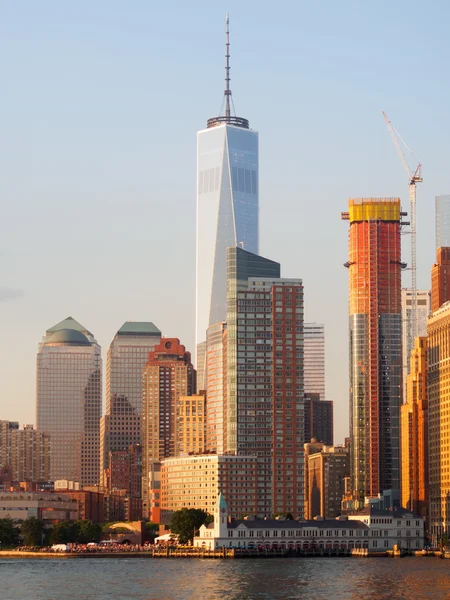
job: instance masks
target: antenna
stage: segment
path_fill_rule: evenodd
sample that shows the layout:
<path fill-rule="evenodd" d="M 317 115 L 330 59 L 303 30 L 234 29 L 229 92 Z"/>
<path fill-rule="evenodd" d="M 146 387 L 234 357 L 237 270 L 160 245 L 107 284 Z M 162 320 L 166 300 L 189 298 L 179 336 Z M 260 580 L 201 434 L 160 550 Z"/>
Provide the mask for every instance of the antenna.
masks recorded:
<path fill-rule="evenodd" d="M 226 86 L 224 94 L 225 94 L 225 112 L 226 122 L 230 123 L 230 115 L 231 117 L 230 108 L 230 98 L 231 94 L 230 85 L 230 64 L 229 66 L 230 53 L 229 46 L 230 48 L 229 35 L 229 15 L 227 12 L 226 17 L 226 52 L 225 56 L 226 60 L 225 73 L 225 78 Z"/>

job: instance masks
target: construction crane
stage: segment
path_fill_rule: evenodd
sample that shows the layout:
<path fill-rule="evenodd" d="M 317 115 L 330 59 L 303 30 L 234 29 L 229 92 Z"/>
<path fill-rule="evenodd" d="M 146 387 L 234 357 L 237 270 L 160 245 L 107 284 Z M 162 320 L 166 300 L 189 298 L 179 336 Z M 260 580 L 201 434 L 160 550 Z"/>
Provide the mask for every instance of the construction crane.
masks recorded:
<path fill-rule="evenodd" d="M 385 121 L 397 152 L 404 168 L 408 175 L 409 181 L 410 212 L 411 254 L 411 328 L 413 340 L 417 337 L 418 333 L 417 304 L 416 249 L 416 184 L 423 181 L 421 172 L 422 166 L 406 143 L 395 129 L 385 112 L 382 112 Z M 417 166 L 414 171 L 411 170 L 406 160 L 400 141 L 408 152 L 417 162 Z"/>

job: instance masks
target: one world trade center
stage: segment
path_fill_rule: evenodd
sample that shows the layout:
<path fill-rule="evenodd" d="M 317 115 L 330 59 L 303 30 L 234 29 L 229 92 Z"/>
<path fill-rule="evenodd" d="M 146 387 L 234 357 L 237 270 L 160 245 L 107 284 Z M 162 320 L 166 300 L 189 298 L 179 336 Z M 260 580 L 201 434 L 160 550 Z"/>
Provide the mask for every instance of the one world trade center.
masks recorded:
<path fill-rule="evenodd" d="M 224 104 L 225 108 L 223 115 L 207 120 L 207 128 L 197 133 L 197 221 L 196 244 L 196 327 L 197 365 L 200 381 L 204 372 L 204 353 L 207 327 L 226 320 L 226 249 L 230 246 L 239 246 L 252 253 L 258 254 L 258 133 L 250 129 L 248 120 L 231 114 L 232 97 L 230 88 L 229 45 L 229 21 L 226 17 L 226 55 Z"/>

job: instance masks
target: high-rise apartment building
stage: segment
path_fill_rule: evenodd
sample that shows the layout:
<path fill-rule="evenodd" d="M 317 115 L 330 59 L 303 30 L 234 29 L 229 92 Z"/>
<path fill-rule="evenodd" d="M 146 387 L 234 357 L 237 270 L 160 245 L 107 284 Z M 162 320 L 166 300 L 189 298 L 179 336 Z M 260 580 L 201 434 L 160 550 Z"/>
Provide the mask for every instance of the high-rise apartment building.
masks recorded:
<path fill-rule="evenodd" d="M 197 213 L 196 276 L 196 345 L 205 343 L 207 327 L 226 320 L 226 249 L 230 246 L 239 246 L 253 253 L 258 253 L 258 133 L 250 129 L 248 119 L 231 115 L 230 98 L 228 19 L 227 19 L 225 114 L 208 120 L 207 128 L 197 133 Z M 197 357 L 197 367 L 200 373 L 204 373 L 204 365 L 199 365 L 199 351 Z"/>
<path fill-rule="evenodd" d="M 152 466 L 165 458 L 176 456 L 176 431 L 177 403 L 180 397 L 192 395 L 196 390 L 195 371 L 191 361 L 191 356 L 177 338 L 161 338 L 160 342 L 149 355 L 143 373 L 142 452 L 143 475 L 142 480 L 142 494 L 144 515 L 149 516 L 151 509 L 149 502 L 149 497 L 153 492 L 148 491 L 159 488 L 151 483 L 152 473 L 158 473 L 160 468 Z"/>
<path fill-rule="evenodd" d="M 410 355 L 410 371 L 407 377 L 407 402 L 401 406 L 401 505 L 417 514 L 426 517 L 428 504 L 428 403 L 427 380 L 427 337 L 417 337 Z"/>
<path fill-rule="evenodd" d="M 178 398 L 176 406 L 176 441 L 175 456 L 179 456 L 191 454 L 202 454 L 206 448 L 206 399 L 205 392 L 199 394 L 195 394 L 188 396 L 183 395 Z"/>
<path fill-rule="evenodd" d="M 125 322 L 117 332 L 108 349 L 106 371 L 106 414 L 101 418 L 100 433 L 100 476 L 102 484 L 107 485 L 104 479 L 105 470 L 108 466 L 108 455 L 110 451 L 128 450 L 131 445 L 140 444 L 141 440 L 142 388 L 142 373 L 150 352 L 154 350 L 156 344 L 160 343 L 161 331 L 152 322 Z"/>
<path fill-rule="evenodd" d="M 314 438 L 328 446 L 333 446 L 333 401 L 328 401 L 320 400 L 319 394 L 315 393 L 305 393 L 304 398 L 304 435 L 305 443 Z"/>
<path fill-rule="evenodd" d="M 431 293 L 432 313 L 436 312 L 443 304 L 450 300 L 450 247 L 438 247 L 436 254 L 436 262 L 432 267 L 431 276 L 432 286 Z"/>
<path fill-rule="evenodd" d="M 414 347 L 414 334 L 412 326 L 412 289 L 402 288 L 402 345 L 403 367 L 403 398 L 406 402 L 406 382 L 407 376 L 410 371 L 410 361 L 411 353 Z M 416 290 L 417 300 L 417 335 L 420 337 L 426 336 L 427 328 L 427 321 L 431 311 L 431 294 L 429 290 Z"/>
<path fill-rule="evenodd" d="M 429 529 L 432 539 L 435 544 L 439 542 L 443 535 L 450 535 L 450 428 L 448 424 L 448 420 L 450 413 L 450 387 L 448 383 L 450 379 L 450 302 L 446 302 L 443 306 L 433 313 L 428 322 L 428 336 L 427 340 L 428 348 L 428 402 L 429 484 Z"/>
<path fill-rule="evenodd" d="M 226 435 L 225 423 L 226 387 L 226 345 L 227 341 L 226 326 L 225 321 L 208 327 L 206 342 L 206 397 L 207 401 L 206 420 L 206 446 L 208 450 L 218 454 L 223 454 Z"/>
<path fill-rule="evenodd" d="M 50 476 L 52 480 L 66 479 L 79 482 L 83 485 L 98 485 L 99 477 L 100 435 L 100 424 L 102 397 L 102 364 L 100 347 L 90 332 L 69 316 L 68 318 L 48 330 L 39 347 L 37 358 L 37 429 L 50 435 L 51 447 Z"/>
<path fill-rule="evenodd" d="M 320 400 L 325 400 L 325 325 L 313 322 L 315 323 L 304 323 L 304 384 L 305 394 L 313 393 L 314 394 L 319 394 Z"/>
<path fill-rule="evenodd" d="M 107 475 L 106 480 L 106 487 L 109 493 L 119 490 L 125 491 L 126 495 L 135 498 L 140 498 L 141 494 L 142 460 L 142 447 L 138 443 L 125 450 L 115 451 L 108 452 L 108 462 L 106 471 Z"/>
<path fill-rule="evenodd" d="M 345 266 L 349 269 L 350 383 L 350 409 L 351 471 L 353 494 L 356 506 L 362 506 L 365 496 L 376 496 L 385 489 L 400 490 L 400 455 L 399 418 L 402 389 L 402 341 L 400 221 L 401 217 L 400 200 L 396 198 L 361 198 L 349 200 L 349 210 L 341 216 L 350 222 L 349 235 L 349 259 Z"/>
<path fill-rule="evenodd" d="M 291 512 L 294 516 L 303 514 L 303 450 L 304 436 L 303 403 L 303 287 L 301 279 L 279 279 L 279 264 L 252 254 L 238 247 L 230 247 L 227 251 L 228 294 L 227 299 L 227 450 L 242 455 L 256 455 L 258 459 L 258 515 L 265 516 L 281 512 Z M 272 276 L 264 275 L 271 272 Z"/>
<path fill-rule="evenodd" d="M 436 213 L 436 249 L 443 247 L 450 247 L 450 195 L 441 195 L 435 197 L 436 205 L 435 203 Z"/>
<path fill-rule="evenodd" d="M 350 471 L 349 448 L 344 446 L 328 446 L 320 444 L 321 448 L 311 449 L 315 444 L 306 444 L 310 449 L 305 448 L 305 478 L 308 482 L 306 488 L 308 493 L 305 499 L 305 520 L 311 520 L 318 516 L 328 519 L 334 519 L 341 514 L 341 501 L 345 491 L 345 480 Z"/>
<path fill-rule="evenodd" d="M 50 438 L 48 434 L 38 431 L 31 425 L 24 425 L 23 429 L 19 429 L 19 423 L 0 419 L 0 470 L 7 467 L 12 481 L 17 482 L 45 482 L 50 480 Z"/>

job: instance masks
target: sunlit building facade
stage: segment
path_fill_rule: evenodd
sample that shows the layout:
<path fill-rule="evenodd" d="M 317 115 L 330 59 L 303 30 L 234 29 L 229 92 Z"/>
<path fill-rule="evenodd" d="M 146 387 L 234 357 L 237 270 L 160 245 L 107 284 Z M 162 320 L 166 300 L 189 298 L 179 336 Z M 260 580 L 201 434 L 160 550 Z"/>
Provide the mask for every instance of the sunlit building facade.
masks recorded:
<path fill-rule="evenodd" d="M 52 480 L 66 479 L 79 482 L 83 485 L 96 485 L 99 481 L 100 423 L 102 399 L 102 364 L 100 347 L 91 333 L 70 317 L 48 330 L 40 344 L 37 359 L 37 429 L 50 435 L 52 450 L 50 464 L 50 476 Z"/>
<path fill-rule="evenodd" d="M 304 485 L 303 446 L 304 442 L 303 343 L 303 285 L 300 279 L 279 278 L 280 265 L 236 247 L 227 249 L 228 267 L 227 374 L 227 450 L 242 455 L 256 455 L 258 459 L 258 516 L 269 516 L 275 513 L 289 512 L 295 516 L 303 515 Z"/>
<path fill-rule="evenodd" d="M 401 406 L 401 458 L 402 462 L 401 475 L 401 506 L 410 510 L 424 517 L 427 517 L 428 501 L 428 481 L 429 477 L 428 460 L 428 402 L 427 379 L 427 337 L 417 337 L 410 355 L 410 371 L 407 377 L 406 387 L 407 393 L 407 402 Z"/>
<path fill-rule="evenodd" d="M 431 293 L 432 311 L 433 313 L 439 309 L 445 303 L 450 300 L 450 247 L 439 247 L 436 252 L 436 263 L 432 266 L 431 275 L 431 280 L 432 286 Z"/>
<path fill-rule="evenodd" d="M 429 450 L 429 531 L 434 544 L 441 543 L 443 535 L 450 536 L 450 429 L 449 425 L 450 405 L 450 302 L 447 302 L 431 316 L 428 322 L 428 354 L 428 408 L 429 430 L 428 434 Z"/>
<path fill-rule="evenodd" d="M 366 496 L 376 496 L 384 490 L 400 490 L 400 410 L 402 390 L 402 337 L 400 221 L 401 217 L 400 200 L 396 198 L 360 198 L 349 200 L 348 212 L 342 214 L 342 219 L 350 221 L 349 238 L 349 259 L 345 266 L 349 271 L 350 386 L 350 421 L 352 490 L 356 506 L 362 506 Z"/>
<path fill-rule="evenodd" d="M 205 392 L 198 394 L 193 394 L 189 396 L 182 395 L 178 398 L 176 406 L 176 443 L 175 456 L 181 456 L 191 454 L 200 454 L 205 451 L 206 441 L 206 399 Z"/>
<path fill-rule="evenodd" d="M 191 362 L 191 355 L 177 338 L 161 338 L 160 342 L 149 355 L 143 371 L 143 401 L 142 424 L 142 466 L 143 470 L 142 485 L 142 495 L 144 516 L 148 516 L 152 511 L 150 495 L 157 489 L 150 481 L 157 479 L 152 474 L 160 473 L 158 465 L 162 459 L 176 456 L 176 432 L 177 404 L 180 397 L 192 395 L 196 390 L 195 370 Z"/>
<path fill-rule="evenodd" d="M 206 347 L 206 390 L 207 394 L 206 429 L 206 446 L 208 450 L 220 454 L 224 454 L 224 444 L 226 433 L 225 427 L 226 383 L 226 323 L 222 322 L 208 328 L 207 332 Z"/>

